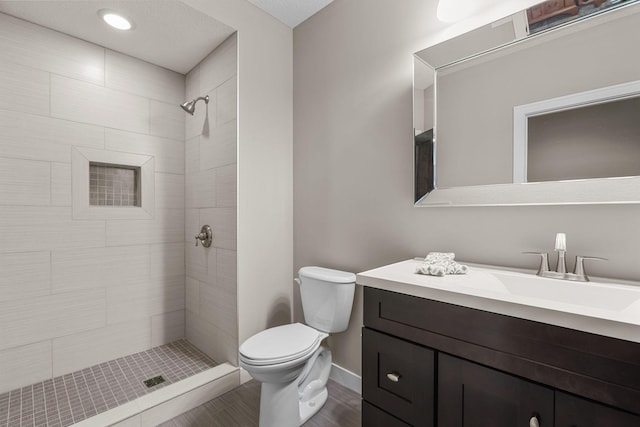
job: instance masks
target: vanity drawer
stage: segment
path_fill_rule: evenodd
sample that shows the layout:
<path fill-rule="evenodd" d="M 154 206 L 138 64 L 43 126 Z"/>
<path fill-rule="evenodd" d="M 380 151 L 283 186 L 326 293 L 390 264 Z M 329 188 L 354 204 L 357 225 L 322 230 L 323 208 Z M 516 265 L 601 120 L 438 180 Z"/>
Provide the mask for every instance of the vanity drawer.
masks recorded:
<path fill-rule="evenodd" d="M 434 380 L 435 368 L 435 354 L 433 350 L 363 327 L 363 398 L 413 426 L 433 427 L 434 423 L 434 400 L 435 384 Z"/>

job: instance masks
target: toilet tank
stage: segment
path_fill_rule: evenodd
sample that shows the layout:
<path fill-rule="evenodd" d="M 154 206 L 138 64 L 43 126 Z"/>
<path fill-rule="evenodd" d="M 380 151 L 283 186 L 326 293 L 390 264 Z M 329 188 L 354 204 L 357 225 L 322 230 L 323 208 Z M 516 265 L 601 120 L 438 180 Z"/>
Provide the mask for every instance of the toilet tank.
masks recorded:
<path fill-rule="evenodd" d="M 343 332 L 347 329 L 352 308 L 355 288 L 356 275 L 353 273 L 312 266 L 300 268 L 298 273 L 301 297 L 305 321 L 306 324 L 318 330 L 329 333 Z"/>

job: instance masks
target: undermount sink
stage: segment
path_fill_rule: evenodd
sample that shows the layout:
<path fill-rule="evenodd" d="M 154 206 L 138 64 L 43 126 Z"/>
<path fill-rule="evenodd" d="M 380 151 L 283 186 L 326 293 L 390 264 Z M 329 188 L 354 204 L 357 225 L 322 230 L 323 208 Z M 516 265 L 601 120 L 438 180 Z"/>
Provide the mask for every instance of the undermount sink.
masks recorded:
<path fill-rule="evenodd" d="M 605 281 L 577 282 L 536 276 L 534 272 L 513 271 L 499 267 L 475 265 L 470 264 L 468 274 L 439 277 L 416 274 L 416 268 L 422 261 L 408 260 L 359 273 L 356 278 L 358 284 L 434 300 L 571 328 L 633 341 L 640 342 L 640 283 L 621 284 Z"/>
<path fill-rule="evenodd" d="M 512 274 L 494 271 L 493 276 L 504 286 L 505 292 L 520 296 L 600 309 L 618 311 L 623 310 L 640 300 L 640 288 L 622 285 L 615 285 L 596 282 L 576 282 L 533 276 L 528 276 L 524 274 Z"/>

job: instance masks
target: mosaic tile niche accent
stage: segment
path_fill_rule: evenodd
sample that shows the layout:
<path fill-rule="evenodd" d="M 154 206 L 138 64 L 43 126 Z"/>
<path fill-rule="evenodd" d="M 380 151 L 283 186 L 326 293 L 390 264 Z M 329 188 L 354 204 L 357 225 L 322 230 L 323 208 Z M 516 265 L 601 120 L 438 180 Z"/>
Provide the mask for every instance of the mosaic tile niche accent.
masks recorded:
<path fill-rule="evenodd" d="M 90 205 L 95 206 L 100 206 L 137 207 L 141 206 L 140 187 L 140 168 L 127 166 L 91 162 L 89 168 L 90 175 L 89 198 Z"/>

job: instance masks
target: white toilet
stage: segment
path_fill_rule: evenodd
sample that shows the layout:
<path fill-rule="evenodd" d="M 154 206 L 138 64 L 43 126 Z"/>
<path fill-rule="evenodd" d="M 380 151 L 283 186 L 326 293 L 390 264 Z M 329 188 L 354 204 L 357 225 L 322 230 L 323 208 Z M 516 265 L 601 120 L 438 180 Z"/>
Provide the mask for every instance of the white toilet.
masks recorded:
<path fill-rule="evenodd" d="M 326 385 L 331 367 L 331 353 L 328 348 L 321 346 L 321 342 L 331 333 L 341 332 L 347 329 L 353 302 L 356 276 L 352 273 L 312 266 L 300 268 L 296 281 L 299 285 L 306 325 L 296 323 L 267 329 L 247 339 L 239 348 L 240 366 L 249 372 L 255 380 L 262 382 L 259 427 L 299 427 L 317 412 L 327 400 L 327 392 Z"/>

